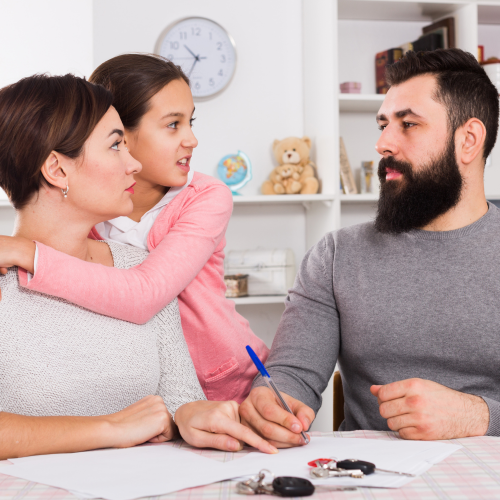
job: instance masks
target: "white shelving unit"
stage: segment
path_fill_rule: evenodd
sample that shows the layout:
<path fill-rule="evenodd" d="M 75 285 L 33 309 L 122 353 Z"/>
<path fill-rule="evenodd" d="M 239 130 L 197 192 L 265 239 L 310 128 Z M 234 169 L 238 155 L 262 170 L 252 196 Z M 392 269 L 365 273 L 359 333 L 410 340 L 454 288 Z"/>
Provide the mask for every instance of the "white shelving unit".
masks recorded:
<path fill-rule="evenodd" d="M 283 304 L 284 300 L 286 299 L 286 295 L 277 295 L 275 296 L 252 296 L 244 297 L 232 298 L 236 305 L 252 305 L 273 304 Z"/>
<path fill-rule="evenodd" d="M 339 100 L 339 112 L 377 112 L 381 105 L 386 95 L 376 94 L 339 94 L 338 98 Z"/>

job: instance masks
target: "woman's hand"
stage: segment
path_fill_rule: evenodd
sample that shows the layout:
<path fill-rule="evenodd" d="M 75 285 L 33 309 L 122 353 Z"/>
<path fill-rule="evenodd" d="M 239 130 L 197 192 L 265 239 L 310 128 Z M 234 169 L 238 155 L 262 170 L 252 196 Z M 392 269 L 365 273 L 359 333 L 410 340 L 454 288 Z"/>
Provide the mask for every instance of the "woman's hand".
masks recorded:
<path fill-rule="evenodd" d="M 183 405 L 177 410 L 175 415 L 180 434 L 186 442 L 196 447 L 209 447 L 227 451 L 238 451 L 242 449 L 244 443 L 254 447 L 265 453 L 273 454 L 279 452 L 276 448 L 260 437 L 251 430 L 240 423 L 238 403 L 231 401 L 220 402 L 210 401 L 198 401 Z"/>
<path fill-rule="evenodd" d="M 177 437 L 177 428 L 163 400 L 160 396 L 148 396 L 116 413 L 103 417 L 111 426 L 111 433 L 112 439 L 110 447 L 122 448 L 129 447 L 144 443 L 148 441 L 157 443 L 171 440 Z"/>

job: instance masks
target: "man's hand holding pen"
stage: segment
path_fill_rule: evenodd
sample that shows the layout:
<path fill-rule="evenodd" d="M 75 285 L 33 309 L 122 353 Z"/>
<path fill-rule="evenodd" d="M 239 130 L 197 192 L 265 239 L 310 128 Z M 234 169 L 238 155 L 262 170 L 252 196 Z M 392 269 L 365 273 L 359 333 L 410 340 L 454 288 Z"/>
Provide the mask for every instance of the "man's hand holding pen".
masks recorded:
<path fill-rule="evenodd" d="M 289 413 L 280 407 L 273 392 L 268 387 L 257 387 L 252 390 L 247 398 L 240 406 L 241 423 L 249 427 L 277 448 L 285 448 L 303 445 L 305 443 L 301 435 L 301 431 L 307 431 L 315 417 L 314 411 L 303 403 L 282 392 L 280 393 L 294 414 Z"/>

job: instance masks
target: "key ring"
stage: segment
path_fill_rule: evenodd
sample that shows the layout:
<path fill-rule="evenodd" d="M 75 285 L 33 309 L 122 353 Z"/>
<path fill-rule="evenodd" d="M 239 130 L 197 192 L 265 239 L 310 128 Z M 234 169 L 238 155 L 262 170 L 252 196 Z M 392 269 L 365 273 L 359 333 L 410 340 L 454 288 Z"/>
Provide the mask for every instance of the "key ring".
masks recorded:
<path fill-rule="evenodd" d="M 266 477 L 266 473 L 270 474 L 274 480 L 276 476 L 273 472 L 267 469 L 262 469 L 258 474 L 245 481 L 238 482 L 236 486 L 237 492 L 238 494 L 253 495 L 263 493 L 272 494 L 273 490 L 272 481 L 268 483 L 264 483 Z"/>

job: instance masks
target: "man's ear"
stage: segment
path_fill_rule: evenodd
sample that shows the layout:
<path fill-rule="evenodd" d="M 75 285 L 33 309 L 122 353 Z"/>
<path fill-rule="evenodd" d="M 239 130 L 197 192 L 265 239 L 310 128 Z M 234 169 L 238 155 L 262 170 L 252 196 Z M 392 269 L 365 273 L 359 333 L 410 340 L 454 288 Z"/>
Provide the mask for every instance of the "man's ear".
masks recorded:
<path fill-rule="evenodd" d="M 62 189 L 66 189 L 68 185 L 68 176 L 62 164 L 63 158 L 59 153 L 52 151 L 42 166 L 41 171 L 42 174 L 49 185 Z"/>
<path fill-rule="evenodd" d="M 460 142 L 461 146 L 460 151 L 457 151 L 459 159 L 463 164 L 468 165 L 472 163 L 478 156 L 483 154 L 485 140 L 486 138 L 486 130 L 482 121 L 476 118 L 470 118 L 461 128 L 460 126 L 461 138 Z"/>

